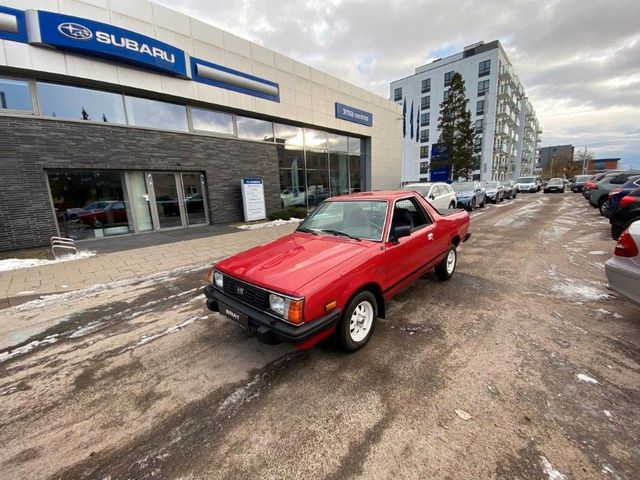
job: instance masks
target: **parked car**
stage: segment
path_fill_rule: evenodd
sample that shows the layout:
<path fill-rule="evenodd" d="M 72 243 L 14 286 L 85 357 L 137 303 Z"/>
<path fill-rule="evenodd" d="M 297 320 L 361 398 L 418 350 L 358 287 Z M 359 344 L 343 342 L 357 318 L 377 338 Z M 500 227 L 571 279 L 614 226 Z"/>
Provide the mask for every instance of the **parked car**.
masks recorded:
<path fill-rule="evenodd" d="M 386 302 L 432 268 L 440 280 L 446 280 L 453 276 L 457 261 L 457 250 L 469 237 L 469 214 L 455 209 L 441 214 L 416 192 L 394 192 L 365 192 L 327 199 L 299 225 L 296 231 L 277 240 L 248 250 L 217 263 L 209 273 L 209 284 L 205 289 L 208 308 L 221 314 L 253 332 L 265 343 L 289 342 L 300 348 L 307 348 L 334 333 L 346 351 L 354 351 L 366 345 L 374 330 L 377 316 L 385 318 Z"/>
<path fill-rule="evenodd" d="M 540 188 L 538 183 L 536 177 L 531 176 L 527 177 L 519 177 L 516 182 L 517 192 L 526 192 L 533 193 L 539 191 Z"/>
<path fill-rule="evenodd" d="M 502 182 L 502 183 L 504 190 L 504 197 L 509 199 L 514 198 L 516 198 L 517 194 L 517 190 L 515 182 L 512 181 L 514 180 L 506 180 Z"/>
<path fill-rule="evenodd" d="M 626 183 L 630 177 L 640 175 L 640 170 L 629 170 L 622 172 L 615 172 L 605 175 L 600 181 L 596 183 L 596 188 L 590 190 L 589 204 L 595 208 L 598 208 L 602 214 L 603 203 L 607 200 L 609 192 L 618 187 Z"/>
<path fill-rule="evenodd" d="M 592 175 L 577 175 L 572 179 L 571 188 L 572 192 L 576 193 L 578 192 L 582 192 L 585 184 L 587 181 L 591 179 Z"/>
<path fill-rule="evenodd" d="M 450 185 L 456 194 L 457 201 L 457 205 L 462 208 L 472 211 L 477 207 L 485 207 L 487 199 L 485 187 L 479 182 L 473 181 L 471 182 L 454 182 Z"/>
<path fill-rule="evenodd" d="M 622 232 L 630 226 L 635 221 L 640 219 L 640 187 L 627 195 L 620 200 L 618 207 L 611 215 L 610 219 L 611 229 L 612 239 L 617 240 Z"/>
<path fill-rule="evenodd" d="M 403 190 L 408 190 L 415 191 L 422 195 L 429 203 L 437 209 L 440 210 L 455 208 L 457 204 L 455 193 L 449 184 L 442 182 L 435 182 L 433 183 L 414 183 L 403 186 Z"/>
<path fill-rule="evenodd" d="M 640 251 L 638 247 L 640 244 L 640 221 L 634 221 L 629 228 L 624 230 L 621 235 L 615 248 L 613 257 L 605 262 L 605 271 L 609 283 L 609 287 L 618 293 L 640 305 Z"/>
<path fill-rule="evenodd" d="M 98 228 L 106 226 L 127 225 L 128 219 L 125 205 L 123 201 L 117 200 L 112 200 L 108 201 L 101 201 L 92 203 L 84 207 L 82 211 L 76 212 L 78 222 Z"/>
<path fill-rule="evenodd" d="M 486 195 L 489 201 L 496 203 L 500 202 L 504 200 L 504 187 L 500 181 L 488 181 L 483 183 L 486 190 Z"/>
<path fill-rule="evenodd" d="M 613 212 L 618 209 L 620 200 L 636 189 L 640 187 L 640 176 L 629 177 L 629 181 L 618 188 L 614 188 L 609 194 L 607 199 L 602 207 L 602 213 L 606 218 L 610 218 Z"/>
<path fill-rule="evenodd" d="M 561 178 L 551 178 L 548 182 L 544 188 L 543 193 L 549 193 L 556 192 L 565 193 L 565 184 Z"/>
<path fill-rule="evenodd" d="M 601 180 L 607 175 L 611 173 L 616 173 L 614 172 L 604 172 L 597 174 L 593 175 L 591 179 L 586 182 L 583 188 L 583 195 L 585 199 L 589 199 L 590 195 L 590 191 L 597 188 L 597 183 Z"/>
<path fill-rule="evenodd" d="M 282 190 L 280 195 L 281 201 L 281 207 L 285 208 L 293 206 L 305 207 L 306 192 L 304 186 L 298 186 L 296 187 L 290 186 Z"/>

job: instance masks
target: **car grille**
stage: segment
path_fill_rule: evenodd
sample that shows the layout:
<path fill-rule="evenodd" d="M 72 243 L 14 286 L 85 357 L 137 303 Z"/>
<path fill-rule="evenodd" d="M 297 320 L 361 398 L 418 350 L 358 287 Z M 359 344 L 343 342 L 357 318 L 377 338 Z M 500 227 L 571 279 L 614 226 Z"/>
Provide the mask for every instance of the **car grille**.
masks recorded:
<path fill-rule="evenodd" d="M 260 310 L 267 310 L 269 306 L 269 292 L 260 288 L 241 281 L 227 275 L 224 275 L 223 292 L 228 295 L 240 301 Z"/>

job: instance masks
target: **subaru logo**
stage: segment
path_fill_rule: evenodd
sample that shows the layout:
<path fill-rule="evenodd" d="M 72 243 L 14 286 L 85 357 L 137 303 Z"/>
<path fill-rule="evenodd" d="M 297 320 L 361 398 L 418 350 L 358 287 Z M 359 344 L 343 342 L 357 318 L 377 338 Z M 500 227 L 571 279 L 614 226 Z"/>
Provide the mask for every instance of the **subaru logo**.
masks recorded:
<path fill-rule="evenodd" d="M 236 287 L 236 291 L 238 295 L 243 295 L 244 293 L 244 288 L 242 287 Z"/>
<path fill-rule="evenodd" d="M 90 29 L 80 24 L 71 22 L 66 22 L 58 25 L 58 31 L 63 35 L 69 38 L 76 40 L 89 40 L 94 36 Z"/>

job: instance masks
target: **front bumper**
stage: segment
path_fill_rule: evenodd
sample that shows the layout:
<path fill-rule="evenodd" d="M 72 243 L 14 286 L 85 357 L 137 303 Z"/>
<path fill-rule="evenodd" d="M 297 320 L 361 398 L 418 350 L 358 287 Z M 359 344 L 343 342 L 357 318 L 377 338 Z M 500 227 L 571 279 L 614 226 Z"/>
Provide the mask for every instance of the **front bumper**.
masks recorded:
<path fill-rule="evenodd" d="M 640 305 L 640 268 L 630 259 L 618 257 L 614 257 L 605 262 L 605 270 L 609 285 L 611 289 Z"/>
<path fill-rule="evenodd" d="M 245 304 L 209 285 L 203 289 L 207 300 L 207 307 L 212 311 L 219 311 L 218 304 L 222 303 L 247 316 L 249 320 L 249 326 L 254 329 L 259 339 L 265 343 L 278 343 L 283 342 L 295 344 L 302 343 L 321 333 L 325 330 L 336 325 L 339 321 L 341 312 L 339 309 L 335 309 L 323 316 L 299 326 L 289 324 L 255 308 Z"/>
<path fill-rule="evenodd" d="M 461 198 L 457 198 L 457 205 L 460 206 L 464 206 L 466 207 L 471 205 L 471 200 L 472 202 L 473 197 L 465 197 Z"/>

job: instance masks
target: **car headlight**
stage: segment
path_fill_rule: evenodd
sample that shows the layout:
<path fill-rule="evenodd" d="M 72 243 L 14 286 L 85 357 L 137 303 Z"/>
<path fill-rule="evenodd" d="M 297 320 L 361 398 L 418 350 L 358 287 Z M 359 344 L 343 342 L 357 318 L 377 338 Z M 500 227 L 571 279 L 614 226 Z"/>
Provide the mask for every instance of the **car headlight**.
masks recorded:
<path fill-rule="evenodd" d="M 224 278 L 222 273 L 218 271 L 214 271 L 214 282 L 215 286 L 221 289 L 223 288 L 223 284 L 224 282 L 223 278 Z"/>
<path fill-rule="evenodd" d="M 303 321 L 303 300 L 295 300 L 271 293 L 269 296 L 269 301 L 270 309 L 275 313 L 283 317 L 283 319 L 295 324 L 301 324 Z"/>

